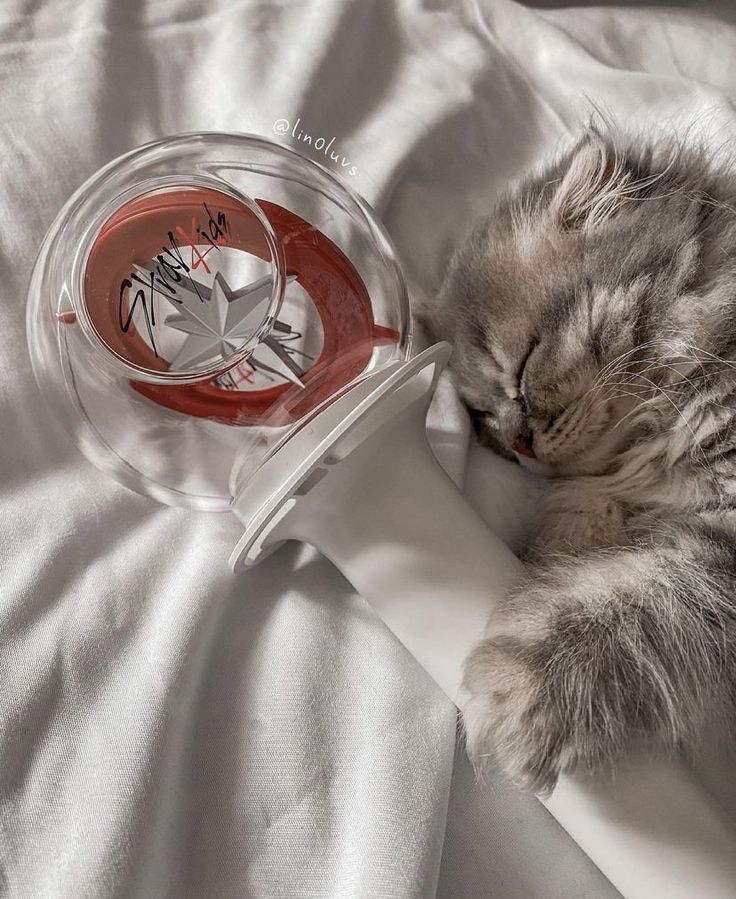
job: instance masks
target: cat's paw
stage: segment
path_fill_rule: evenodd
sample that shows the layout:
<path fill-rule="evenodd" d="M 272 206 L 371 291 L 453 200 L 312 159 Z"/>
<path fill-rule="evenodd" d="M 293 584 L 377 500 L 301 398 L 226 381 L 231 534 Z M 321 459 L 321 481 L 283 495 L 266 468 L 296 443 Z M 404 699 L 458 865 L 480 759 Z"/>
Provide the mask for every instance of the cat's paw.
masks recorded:
<path fill-rule="evenodd" d="M 486 639 L 476 647 L 466 662 L 464 683 L 470 697 L 463 709 L 468 752 L 476 770 L 481 771 L 493 756 L 515 783 L 525 789 L 544 794 L 552 790 L 561 772 L 578 767 L 594 767 L 613 758 L 621 749 L 634 725 L 636 710 L 626 703 L 626 677 L 635 676 L 624 653 L 618 658 L 614 622 L 591 614 L 589 606 L 550 584 L 530 582 L 505 608 L 491 626 Z M 633 684 L 632 700 L 637 691 Z"/>
<path fill-rule="evenodd" d="M 477 772 L 483 772 L 492 756 L 498 761 L 513 782 L 524 789 L 545 794 L 553 788 L 566 762 L 565 722 L 561 719 L 543 672 L 534 660 L 535 646 L 508 636 L 489 637 L 476 648 L 467 661 L 465 683 L 470 697 L 462 709 L 468 754 Z"/>

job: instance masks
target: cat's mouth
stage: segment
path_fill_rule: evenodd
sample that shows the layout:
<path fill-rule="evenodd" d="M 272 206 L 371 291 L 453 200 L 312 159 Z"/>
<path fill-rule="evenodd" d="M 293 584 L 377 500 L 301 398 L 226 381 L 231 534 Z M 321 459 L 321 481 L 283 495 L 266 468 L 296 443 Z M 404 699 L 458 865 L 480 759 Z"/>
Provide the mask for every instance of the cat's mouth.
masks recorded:
<path fill-rule="evenodd" d="M 514 455 L 517 461 L 522 467 L 536 475 L 548 478 L 553 477 L 559 474 L 552 465 L 537 458 L 536 455 L 530 457 L 528 454 L 520 453 L 514 450 Z"/>
<path fill-rule="evenodd" d="M 522 447 L 526 452 L 521 452 L 515 447 L 509 447 L 501 441 L 489 424 L 489 413 L 483 412 L 468 406 L 473 428 L 480 444 L 492 450 L 499 455 L 520 464 L 527 470 L 537 475 L 545 477 L 553 477 L 555 473 L 554 466 L 537 458 L 529 440 L 529 446 Z"/>
<path fill-rule="evenodd" d="M 518 457 L 522 456 L 531 459 L 537 459 L 533 444 L 533 436 L 529 433 L 519 436 L 519 437 L 512 443 L 512 450 Z"/>

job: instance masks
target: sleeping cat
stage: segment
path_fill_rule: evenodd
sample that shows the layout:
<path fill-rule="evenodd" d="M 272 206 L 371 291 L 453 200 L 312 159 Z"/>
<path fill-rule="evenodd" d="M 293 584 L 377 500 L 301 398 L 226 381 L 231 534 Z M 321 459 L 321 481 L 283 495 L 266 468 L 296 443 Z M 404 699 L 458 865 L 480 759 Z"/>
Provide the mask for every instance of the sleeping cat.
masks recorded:
<path fill-rule="evenodd" d="M 535 791 L 549 792 L 561 771 L 601 766 L 637 742 L 678 747 L 692 740 L 713 705 L 730 716 L 736 697 L 736 175 L 710 166 L 705 154 L 664 141 L 628 140 L 612 132 L 590 128 L 569 153 L 503 200 L 456 252 L 441 290 L 420 314 L 433 336 L 454 342 L 452 370 L 481 442 L 552 479 L 527 554 L 529 574 L 493 614 L 485 639 L 466 660 L 465 683 L 471 698 L 464 712 L 468 748 L 476 764 L 495 754 L 515 781 Z"/>

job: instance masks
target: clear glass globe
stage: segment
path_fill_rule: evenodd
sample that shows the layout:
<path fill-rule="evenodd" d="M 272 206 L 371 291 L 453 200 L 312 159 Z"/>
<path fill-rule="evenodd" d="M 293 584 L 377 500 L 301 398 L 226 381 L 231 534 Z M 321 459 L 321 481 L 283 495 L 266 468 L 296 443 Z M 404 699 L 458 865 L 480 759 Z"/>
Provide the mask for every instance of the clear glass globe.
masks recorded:
<path fill-rule="evenodd" d="M 250 135 L 203 133 L 164 139 L 128 153 L 95 174 L 68 202 L 48 232 L 35 265 L 28 297 L 28 338 L 34 373 L 51 409 L 92 463 L 132 488 L 166 503 L 215 510 L 228 508 L 236 480 L 240 488 L 285 439 L 349 387 L 409 354 L 409 318 L 405 286 L 390 242 L 369 206 L 323 167 L 274 142 Z"/>

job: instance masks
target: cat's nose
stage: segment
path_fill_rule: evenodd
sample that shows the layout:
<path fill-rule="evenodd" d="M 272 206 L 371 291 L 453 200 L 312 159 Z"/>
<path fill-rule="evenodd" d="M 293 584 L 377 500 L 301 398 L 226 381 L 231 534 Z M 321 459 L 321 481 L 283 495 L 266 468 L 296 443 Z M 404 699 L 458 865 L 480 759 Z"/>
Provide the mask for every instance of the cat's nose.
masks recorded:
<path fill-rule="evenodd" d="M 519 435 L 512 445 L 512 448 L 515 453 L 534 459 L 536 455 L 533 448 L 533 434 L 530 430 Z"/>

